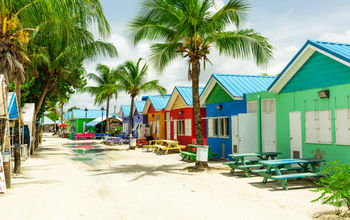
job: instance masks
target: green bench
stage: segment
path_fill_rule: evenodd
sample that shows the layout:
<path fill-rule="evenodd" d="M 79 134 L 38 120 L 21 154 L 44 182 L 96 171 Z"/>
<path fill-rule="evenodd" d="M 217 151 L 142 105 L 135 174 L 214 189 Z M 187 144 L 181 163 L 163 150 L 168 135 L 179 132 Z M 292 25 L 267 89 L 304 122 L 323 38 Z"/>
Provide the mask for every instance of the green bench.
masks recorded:
<path fill-rule="evenodd" d="M 280 168 L 280 171 L 301 171 L 304 169 L 300 167 L 292 167 L 290 168 Z M 257 170 L 253 170 L 250 172 L 257 174 L 264 173 L 268 170 L 266 169 L 258 169 Z M 271 169 L 271 172 L 275 172 L 275 169 Z"/>
<path fill-rule="evenodd" d="M 189 160 L 189 162 L 194 162 L 196 158 L 196 153 L 187 152 L 183 151 L 182 153 L 181 151 L 181 155 L 183 155 L 182 161 L 184 161 L 187 157 Z M 218 154 L 219 153 L 210 152 L 209 150 L 208 155 L 208 161 L 209 159 L 210 161 L 213 156 L 217 156 Z"/>
<path fill-rule="evenodd" d="M 278 175 L 270 176 L 271 179 L 278 181 L 282 184 L 283 189 L 285 190 L 289 189 L 287 187 L 287 181 L 288 179 L 292 179 L 299 178 L 297 179 L 308 177 L 319 177 L 323 176 L 319 173 L 316 173 L 309 172 L 305 173 L 298 173 L 288 174 Z"/>

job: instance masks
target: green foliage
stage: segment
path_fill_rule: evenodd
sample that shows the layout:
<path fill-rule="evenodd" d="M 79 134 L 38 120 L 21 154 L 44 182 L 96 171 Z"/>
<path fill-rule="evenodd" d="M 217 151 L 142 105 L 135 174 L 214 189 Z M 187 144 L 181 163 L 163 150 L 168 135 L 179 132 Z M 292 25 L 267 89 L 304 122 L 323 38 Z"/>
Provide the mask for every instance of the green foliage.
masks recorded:
<path fill-rule="evenodd" d="M 53 112 L 49 112 L 51 113 L 46 114 L 47 117 L 54 121 L 60 120 L 59 119 L 59 115 L 60 114 L 56 113 L 56 119 L 55 117 L 55 113 Z"/>
<path fill-rule="evenodd" d="M 141 68 L 141 63 L 142 59 L 140 58 L 136 63 L 129 61 L 119 66 L 117 71 L 115 73 L 118 79 L 119 84 L 118 86 L 119 90 L 124 91 L 132 97 L 138 96 L 141 92 L 158 92 L 163 95 L 166 93 L 166 89 L 159 85 L 159 80 L 155 80 L 147 81 L 146 77 L 148 73 L 148 65 L 144 64 Z"/>
<path fill-rule="evenodd" d="M 317 192 L 321 192 L 321 195 L 316 199 L 311 202 L 322 201 L 322 204 L 330 204 L 334 206 L 340 208 L 338 207 L 347 206 L 347 210 L 344 215 L 350 210 L 350 164 L 340 164 L 337 162 L 332 162 L 330 166 L 322 172 L 325 175 L 319 180 L 321 181 L 317 184 L 321 187 L 312 191 Z"/>

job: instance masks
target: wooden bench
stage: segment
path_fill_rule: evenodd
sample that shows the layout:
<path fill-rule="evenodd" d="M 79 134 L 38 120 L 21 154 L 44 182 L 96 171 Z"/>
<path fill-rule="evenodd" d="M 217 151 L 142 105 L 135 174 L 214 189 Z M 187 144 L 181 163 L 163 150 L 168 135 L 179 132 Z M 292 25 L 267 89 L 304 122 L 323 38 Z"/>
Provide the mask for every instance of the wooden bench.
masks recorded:
<path fill-rule="evenodd" d="M 281 182 L 283 189 L 285 190 L 289 189 L 287 187 L 287 180 L 290 179 L 298 178 L 298 179 L 302 178 L 311 177 L 320 177 L 323 175 L 319 173 L 306 172 L 308 173 L 299 173 L 287 174 L 271 176 L 270 178 L 275 180 Z"/>
<path fill-rule="evenodd" d="M 281 168 L 280 171 L 301 171 L 304 169 L 300 167 L 293 167 L 291 168 Z M 264 173 L 268 170 L 266 169 L 257 169 L 255 170 L 251 170 L 251 172 L 257 174 Z M 275 169 L 271 169 L 271 172 L 275 172 Z"/>
<path fill-rule="evenodd" d="M 183 145 L 179 145 L 175 144 L 177 145 L 167 144 L 169 145 L 155 145 L 154 151 L 157 147 L 157 152 L 159 152 L 161 150 L 165 150 L 165 154 L 167 154 L 169 150 L 179 150 L 180 154 L 181 153 L 183 148 L 184 149 L 188 146 Z"/>
<path fill-rule="evenodd" d="M 196 154 L 195 153 L 187 152 L 181 152 L 182 156 L 183 154 L 184 156 L 182 159 L 183 162 L 187 156 L 188 157 L 190 162 L 194 162 L 194 161 L 196 158 Z"/>

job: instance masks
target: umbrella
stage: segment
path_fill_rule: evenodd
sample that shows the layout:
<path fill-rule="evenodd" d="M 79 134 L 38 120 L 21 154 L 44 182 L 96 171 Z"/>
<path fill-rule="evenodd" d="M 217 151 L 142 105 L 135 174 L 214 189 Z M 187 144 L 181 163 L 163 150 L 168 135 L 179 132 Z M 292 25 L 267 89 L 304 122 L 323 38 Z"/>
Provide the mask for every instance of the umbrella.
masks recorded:
<path fill-rule="evenodd" d="M 62 124 L 58 125 L 58 127 L 67 127 L 69 125 L 65 124 Z"/>

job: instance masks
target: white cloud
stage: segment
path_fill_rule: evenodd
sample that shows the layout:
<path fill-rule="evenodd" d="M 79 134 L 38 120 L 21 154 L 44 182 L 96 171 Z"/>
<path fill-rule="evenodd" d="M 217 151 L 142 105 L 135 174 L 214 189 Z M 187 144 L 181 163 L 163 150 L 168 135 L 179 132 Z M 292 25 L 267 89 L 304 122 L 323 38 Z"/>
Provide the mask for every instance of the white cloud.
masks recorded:
<path fill-rule="evenodd" d="M 350 29 L 346 31 L 345 32 L 340 34 L 336 33 L 326 33 L 321 36 L 320 39 L 321 40 L 334 42 L 345 43 L 349 43 L 350 41 Z"/>

